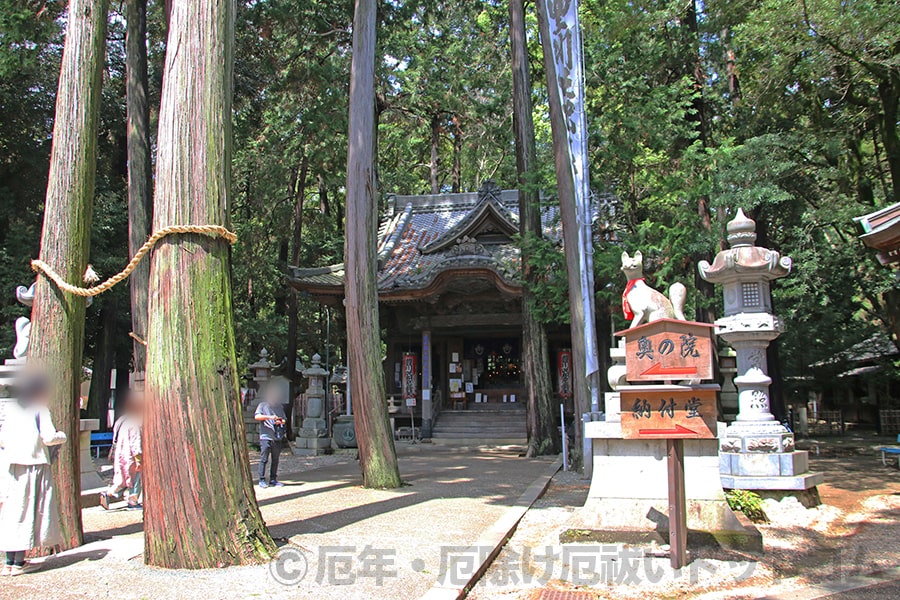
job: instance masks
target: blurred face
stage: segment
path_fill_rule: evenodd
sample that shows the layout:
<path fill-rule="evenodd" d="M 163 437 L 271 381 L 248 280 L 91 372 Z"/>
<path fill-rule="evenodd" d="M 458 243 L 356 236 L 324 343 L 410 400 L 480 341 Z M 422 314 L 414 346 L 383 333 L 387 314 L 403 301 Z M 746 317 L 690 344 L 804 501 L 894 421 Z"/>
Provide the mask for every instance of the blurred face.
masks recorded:
<path fill-rule="evenodd" d="M 140 416 L 143 411 L 143 407 L 144 399 L 143 392 L 136 391 L 132 391 L 129 393 L 126 410 L 131 416 Z"/>
<path fill-rule="evenodd" d="M 51 391 L 49 380 L 45 377 L 39 374 L 32 374 L 24 375 L 20 385 L 19 394 L 21 403 L 28 405 L 47 406 L 49 402 Z"/>

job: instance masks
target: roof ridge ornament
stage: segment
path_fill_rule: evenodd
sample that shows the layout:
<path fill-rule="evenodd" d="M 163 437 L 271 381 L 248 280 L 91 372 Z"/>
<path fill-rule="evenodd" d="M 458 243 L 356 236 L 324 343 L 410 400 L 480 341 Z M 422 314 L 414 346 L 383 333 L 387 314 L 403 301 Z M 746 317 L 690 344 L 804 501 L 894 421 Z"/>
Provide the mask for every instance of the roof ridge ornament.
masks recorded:
<path fill-rule="evenodd" d="M 501 198 L 502 190 L 493 179 L 488 179 L 484 180 L 478 190 L 478 202 L 481 203 L 485 201 L 493 201 L 501 204 Z"/>
<path fill-rule="evenodd" d="M 468 236 L 464 236 L 456 240 L 456 245 L 450 247 L 446 254 L 450 257 L 465 256 L 490 256 L 484 245 L 480 243 L 474 238 Z"/>

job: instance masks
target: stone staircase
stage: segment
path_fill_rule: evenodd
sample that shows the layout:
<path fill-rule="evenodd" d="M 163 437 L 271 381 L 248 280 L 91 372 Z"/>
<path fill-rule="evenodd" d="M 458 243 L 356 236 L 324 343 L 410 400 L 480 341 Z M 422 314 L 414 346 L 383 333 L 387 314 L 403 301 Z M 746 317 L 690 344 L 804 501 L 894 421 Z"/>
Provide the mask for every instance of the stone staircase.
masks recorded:
<path fill-rule="evenodd" d="M 433 444 L 463 446 L 527 446 L 526 412 L 524 403 L 490 403 L 476 404 L 470 403 L 467 410 L 442 410 L 439 414 L 432 433 Z"/>

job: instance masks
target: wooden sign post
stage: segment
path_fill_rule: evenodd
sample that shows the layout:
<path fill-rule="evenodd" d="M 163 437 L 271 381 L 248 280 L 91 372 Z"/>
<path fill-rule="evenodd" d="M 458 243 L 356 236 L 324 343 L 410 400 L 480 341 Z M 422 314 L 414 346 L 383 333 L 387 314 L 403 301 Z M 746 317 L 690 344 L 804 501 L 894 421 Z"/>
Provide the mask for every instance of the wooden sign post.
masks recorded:
<path fill-rule="evenodd" d="M 626 379 L 630 382 L 665 382 L 689 380 L 691 385 L 637 385 L 620 388 L 622 412 L 621 417 L 622 430 L 624 439 L 665 439 L 667 449 L 670 565 L 678 570 L 688 563 L 684 455 L 684 439 L 714 439 L 716 429 L 718 384 L 699 384 L 714 377 L 713 362 L 712 324 L 662 319 L 615 334 L 626 338 Z"/>

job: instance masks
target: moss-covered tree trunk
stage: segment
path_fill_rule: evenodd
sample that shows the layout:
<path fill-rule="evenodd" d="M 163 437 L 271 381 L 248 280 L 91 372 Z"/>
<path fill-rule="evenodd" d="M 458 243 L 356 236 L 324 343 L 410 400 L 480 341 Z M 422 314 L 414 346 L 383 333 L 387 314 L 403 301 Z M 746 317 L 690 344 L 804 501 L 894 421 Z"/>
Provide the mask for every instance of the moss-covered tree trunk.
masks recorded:
<path fill-rule="evenodd" d="M 149 116 L 146 18 L 147 0 L 126 0 L 126 86 L 128 181 L 129 253 L 132 257 L 150 235 L 152 200 L 152 177 Z M 140 339 L 133 339 L 133 369 L 142 378 L 145 370 L 146 348 L 140 340 L 146 341 L 147 331 L 147 309 L 150 262 L 145 260 L 138 264 L 130 278 L 132 332 Z"/>
<path fill-rule="evenodd" d="M 353 28 L 349 115 L 346 211 L 345 227 L 346 323 L 351 392 L 360 463 L 364 486 L 378 488 L 397 488 L 401 483 L 393 438 L 389 423 L 383 374 L 376 280 L 376 218 L 374 165 L 375 95 L 374 80 L 377 0 L 356 0 Z"/>
<path fill-rule="evenodd" d="M 519 188 L 520 233 L 524 241 L 521 257 L 523 280 L 522 312 L 523 316 L 523 355 L 527 394 L 528 456 L 558 453 L 559 443 L 549 372 L 549 356 L 545 327 L 534 316 L 532 286 L 537 283 L 528 248 L 530 240 L 540 238 L 543 234 L 538 193 L 535 183 L 536 156 L 531 94 L 531 87 L 523 0 L 509 0 L 511 59 L 513 86 L 513 116 Z"/>
<path fill-rule="evenodd" d="M 181 235 L 165 238 L 153 253 L 150 278 L 144 441 L 145 463 L 145 559 L 148 564 L 173 568 L 202 568 L 259 562 L 275 551 L 254 496 L 241 415 L 232 315 L 229 248 L 226 241 L 197 235 Z M 176 0 L 172 3 L 160 114 L 157 169 L 153 224 L 155 229 L 178 224 L 228 224 L 230 194 L 232 62 L 234 3 L 211 0 Z"/>
<path fill-rule="evenodd" d="M 108 4 L 106 0 L 70 0 L 65 43 L 58 87 L 49 176 L 39 257 L 70 283 L 80 283 L 88 262 L 97 152 L 97 141 Z M 45 370 L 56 386 L 50 406 L 55 425 L 67 434 L 69 441 L 61 449 L 53 470 L 60 507 L 60 523 L 63 535 L 63 549 L 79 546 L 83 541 L 80 501 L 79 406 L 86 300 L 61 292 L 47 278 L 39 277 L 33 307 L 29 361 Z"/>

